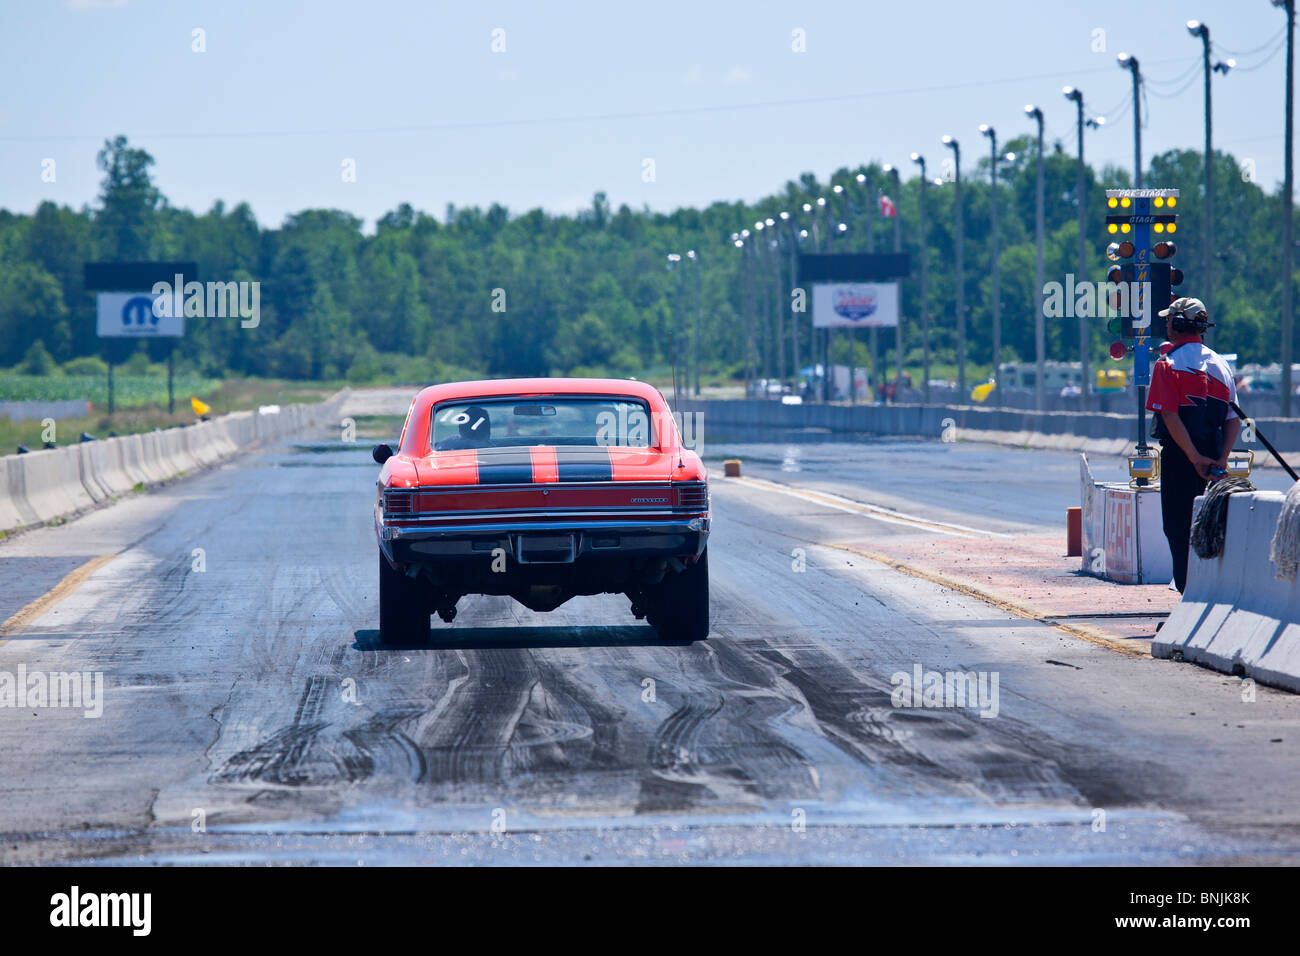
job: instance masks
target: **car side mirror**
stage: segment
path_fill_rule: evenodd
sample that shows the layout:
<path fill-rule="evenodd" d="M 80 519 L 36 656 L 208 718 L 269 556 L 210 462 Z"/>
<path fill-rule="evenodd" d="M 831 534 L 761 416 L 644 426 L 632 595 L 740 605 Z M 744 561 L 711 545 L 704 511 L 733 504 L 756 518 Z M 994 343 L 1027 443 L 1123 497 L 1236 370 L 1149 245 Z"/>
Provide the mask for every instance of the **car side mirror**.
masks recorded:
<path fill-rule="evenodd" d="M 374 461 L 378 464 L 383 465 L 389 458 L 393 457 L 394 453 L 393 449 L 386 443 L 380 443 L 373 448 L 372 455 Z"/>

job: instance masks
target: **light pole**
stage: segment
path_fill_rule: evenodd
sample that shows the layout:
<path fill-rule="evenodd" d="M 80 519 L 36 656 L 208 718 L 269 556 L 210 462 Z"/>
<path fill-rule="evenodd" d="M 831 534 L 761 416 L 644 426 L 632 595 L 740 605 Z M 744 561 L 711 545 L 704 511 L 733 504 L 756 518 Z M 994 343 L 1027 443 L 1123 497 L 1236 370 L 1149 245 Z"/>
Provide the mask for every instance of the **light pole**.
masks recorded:
<path fill-rule="evenodd" d="M 1134 121 L 1134 188 L 1142 189 L 1141 132 L 1141 119 L 1140 96 L 1141 77 L 1138 59 L 1122 51 L 1117 57 L 1118 62 L 1121 69 L 1128 69 L 1132 75 Z"/>
<path fill-rule="evenodd" d="M 999 267 L 1000 245 L 998 221 L 998 165 L 999 161 L 996 130 L 988 124 L 981 124 L 978 130 L 990 140 L 990 164 L 991 251 L 992 319 L 992 355 L 995 401 L 1000 406 L 1002 402 L 1000 375 L 1000 357 L 1001 341 L 1000 318 L 1000 284 Z"/>
<path fill-rule="evenodd" d="M 899 170 L 891 164 L 885 164 L 882 171 L 891 176 L 894 185 L 893 248 L 895 254 L 901 253 L 901 218 L 900 214 L 901 198 L 901 182 Z M 897 402 L 902 385 L 904 368 L 902 313 L 901 307 L 898 322 L 895 328 L 895 358 L 897 374 L 893 401 Z M 901 292 L 901 279 L 899 284 Z"/>
<path fill-rule="evenodd" d="M 1063 88 L 1064 96 L 1075 103 L 1077 108 L 1077 166 L 1076 199 L 1078 210 L 1079 256 L 1078 283 L 1087 281 L 1088 264 L 1086 234 L 1086 187 L 1084 149 L 1084 131 L 1085 125 L 1083 93 L 1069 85 Z M 1079 352 L 1081 365 L 1080 410 L 1087 411 L 1089 388 L 1089 337 L 1088 319 L 1080 314 L 1078 320 Z"/>
<path fill-rule="evenodd" d="M 812 234 L 814 251 L 820 254 L 821 248 L 820 236 L 815 208 L 811 203 L 805 202 L 801 207 L 803 212 L 811 217 L 812 223 Z M 819 353 L 823 351 L 822 344 L 819 340 L 815 325 L 810 324 L 810 341 L 809 346 L 811 363 L 815 374 L 816 359 Z M 820 392 L 821 398 L 824 402 L 827 393 L 826 382 L 826 370 L 823 363 L 823 374 Z M 807 238 L 808 230 L 800 230 L 800 238 Z"/>
<path fill-rule="evenodd" d="M 955 168 L 955 193 L 956 221 L 955 266 L 957 279 L 955 292 L 958 347 L 958 396 L 961 401 L 966 394 L 966 325 L 964 301 L 964 265 L 963 256 L 964 222 L 962 195 L 960 149 L 958 141 L 950 135 L 946 135 L 941 138 L 941 142 L 953 151 Z"/>
<path fill-rule="evenodd" d="M 831 362 L 833 331 L 832 327 L 828 326 L 823 329 L 821 342 L 824 372 L 822 401 L 828 403 L 833 399 Z M 818 212 L 822 213 L 825 220 L 825 229 L 824 238 L 815 231 L 816 248 L 819 253 L 823 251 L 823 244 L 828 252 L 834 236 L 825 197 L 818 197 L 812 214 L 815 228 L 817 224 Z"/>
<path fill-rule="evenodd" d="M 925 158 L 914 151 L 910 156 L 913 162 L 919 165 L 921 171 L 920 192 L 919 240 L 921 261 L 921 277 L 920 284 L 923 360 L 923 403 L 930 404 L 930 350 L 927 287 L 927 269 L 928 263 L 926 229 L 926 191 L 928 187 Z"/>
<path fill-rule="evenodd" d="M 1035 280 L 1034 296 L 1035 314 L 1035 340 L 1036 354 L 1035 409 L 1040 412 L 1045 408 L 1045 319 L 1042 306 L 1042 298 L 1044 283 L 1044 183 L 1043 152 L 1044 118 L 1041 109 L 1033 105 L 1025 105 L 1025 113 L 1037 121 L 1036 192 L 1036 220 L 1035 225 L 1036 241 Z"/>
<path fill-rule="evenodd" d="M 848 329 L 849 344 L 849 401 L 852 405 L 856 401 L 855 358 L 857 339 L 857 329 Z M 861 219 L 857 208 L 845 187 L 835 183 L 832 187 L 833 194 L 842 200 L 848 220 L 860 223 Z M 878 328 L 873 326 L 868 329 L 870 364 L 870 377 L 879 375 L 879 357 Z M 868 226 L 866 230 L 868 241 L 868 252 L 874 252 L 874 229 Z M 848 232 L 846 222 L 839 222 L 833 232 L 834 236 L 844 235 Z M 859 172 L 860 181 L 864 183 L 866 176 Z"/>
<path fill-rule="evenodd" d="M 787 228 L 787 238 L 789 254 L 790 286 L 790 306 L 793 307 L 793 294 L 798 282 L 797 269 L 798 239 L 789 211 L 781 211 L 778 218 Z M 799 326 L 796 314 L 792 311 L 790 319 L 792 375 L 792 386 L 798 393 L 799 365 Z"/>
<path fill-rule="evenodd" d="M 701 295 L 700 258 L 695 250 L 689 250 L 686 255 L 694 264 L 694 322 L 692 340 L 692 364 L 693 394 L 697 397 L 701 395 L 699 368 L 699 355 L 701 312 Z"/>
<path fill-rule="evenodd" d="M 682 271 L 677 267 L 682 259 L 682 255 L 675 253 L 670 253 L 666 256 L 669 273 L 677 272 L 678 289 L 677 303 L 673 311 L 673 324 L 670 342 L 670 362 L 673 380 L 673 402 L 675 406 L 680 398 L 676 365 L 676 354 L 679 337 L 679 329 L 684 298 L 684 287 Z"/>
<path fill-rule="evenodd" d="M 1295 0 L 1272 0 L 1274 6 L 1285 9 L 1287 20 L 1287 54 L 1286 61 L 1285 128 L 1284 224 L 1282 338 L 1281 361 L 1281 416 L 1290 418 L 1292 401 L 1292 376 L 1291 371 L 1293 344 L 1293 223 L 1293 100 Z"/>
<path fill-rule="evenodd" d="M 781 370 L 780 365 L 775 363 L 776 344 L 774 326 L 770 321 L 771 289 L 766 277 L 768 270 L 768 260 L 771 258 L 763 232 L 766 224 L 762 219 L 754 221 L 754 255 L 758 270 L 756 282 L 760 289 L 758 307 L 760 318 L 760 336 L 763 346 L 765 376 L 780 379 Z"/>
<path fill-rule="evenodd" d="M 1204 71 L 1204 103 L 1205 125 L 1204 169 L 1205 206 L 1203 276 L 1198 286 L 1199 295 L 1210 314 L 1214 314 L 1212 300 L 1214 251 L 1214 202 L 1211 83 L 1212 73 L 1217 71 L 1226 74 L 1236 63 L 1231 59 L 1211 65 L 1210 32 L 1208 26 L 1196 20 L 1189 20 L 1186 26 L 1190 34 L 1201 39 Z M 1213 343 L 1213 327 L 1206 331 L 1206 342 Z"/>
<path fill-rule="evenodd" d="M 783 309 L 781 302 L 781 291 L 780 241 L 776 226 L 776 220 L 768 216 L 764 221 L 767 232 L 769 256 L 772 260 L 772 267 L 775 307 L 774 323 L 775 327 L 777 374 L 778 381 L 784 381 L 785 357 Z"/>

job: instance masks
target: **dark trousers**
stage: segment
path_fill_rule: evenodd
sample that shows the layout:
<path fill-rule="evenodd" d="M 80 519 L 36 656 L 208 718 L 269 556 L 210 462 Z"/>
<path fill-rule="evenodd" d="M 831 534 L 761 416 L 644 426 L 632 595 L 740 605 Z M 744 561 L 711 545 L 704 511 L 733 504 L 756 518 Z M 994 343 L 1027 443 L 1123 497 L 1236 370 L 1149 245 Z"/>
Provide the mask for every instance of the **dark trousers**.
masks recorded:
<path fill-rule="evenodd" d="M 1206 481 L 1200 477 L 1183 451 L 1172 441 L 1162 442 L 1160 473 L 1160 489 L 1163 529 L 1169 544 L 1173 561 L 1175 587 L 1181 593 L 1185 590 L 1188 566 L 1188 556 L 1194 499 L 1205 492 Z"/>

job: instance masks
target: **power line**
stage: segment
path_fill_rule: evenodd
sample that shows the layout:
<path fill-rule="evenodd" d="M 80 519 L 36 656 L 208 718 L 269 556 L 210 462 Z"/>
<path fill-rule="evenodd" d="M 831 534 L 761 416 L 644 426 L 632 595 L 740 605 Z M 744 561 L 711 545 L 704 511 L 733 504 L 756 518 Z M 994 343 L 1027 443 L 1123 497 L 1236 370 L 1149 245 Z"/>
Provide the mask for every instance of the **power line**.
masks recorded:
<path fill-rule="evenodd" d="M 1233 68 L 1238 72 L 1245 73 L 1254 71 L 1266 65 L 1274 59 L 1285 47 L 1285 42 L 1283 41 L 1276 44 L 1270 53 L 1263 59 L 1256 63 L 1246 67 L 1237 66 Z"/>
<path fill-rule="evenodd" d="M 1174 98 L 1180 95 L 1202 78 L 1194 73 L 1176 90 L 1172 92 L 1161 92 L 1158 90 L 1151 90 L 1151 94 L 1157 97 L 1169 99 Z"/>
<path fill-rule="evenodd" d="M 1032 81 L 1067 78 L 1114 70 L 1109 66 L 930 86 L 869 91 L 860 93 L 761 101 L 728 105 L 700 106 L 610 113 L 561 115 L 548 117 L 471 121 L 380 127 L 284 130 L 132 133 L 138 140 L 190 140 L 276 138 L 341 135 L 363 135 L 432 132 L 536 126 L 554 124 L 645 119 L 795 107 L 887 97 L 925 94 Z M 99 134 L 0 135 L 0 142 L 100 141 L 104 136 Z M 1155 62 L 1161 64 L 1184 61 L 1180 57 Z"/>
<path fill-rule="evenodd" d="M 1233 56 L 1248 56 L 1266 49 L 1284 35 L 1286 31 L 1286 27 L 1282 26 L 1270 39 L 1260 46 L 1249 50 L 1241 51 L 1236 51 L 1223 47 L 1215 41 L 1211 41 L 1212 48 L 1217 52 Z"/>
<path fill-rule="evenodd" d="M 1143 80 L 1157 86 L 1170 86 L 1184 81 L 1188 76 L 1193 75 L 1201 64 L 1201 59 L 1197 57 L 1189 61 L 1187 68 L 1176 76 L 1166 80 L 1155 79 L 1148 76 L 1144 75 Z"/>

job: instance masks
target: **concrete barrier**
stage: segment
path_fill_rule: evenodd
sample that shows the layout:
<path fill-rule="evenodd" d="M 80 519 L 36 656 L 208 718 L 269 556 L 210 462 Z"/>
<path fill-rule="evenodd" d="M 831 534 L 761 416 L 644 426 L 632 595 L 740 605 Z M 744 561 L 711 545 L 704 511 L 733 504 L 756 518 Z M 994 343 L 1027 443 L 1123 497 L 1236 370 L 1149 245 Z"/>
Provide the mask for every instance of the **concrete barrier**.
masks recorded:
<path fill-rule="evenodd" d="M 283 407 L 277 414 L 238 412 L 189 426 L 111 438 L 27 454 L 0 457 L 0 531 L 10 531 L 68 517 L 107 502 L 140 486 L 156 485 L 216 463 L 263 443 L 280 440 L 308 428 L 335 424 L 349 393 L 345 389 L 325 402 L 313 406 L 295 405 Z"/>
<path fill-rule="evenodd" d="M 97 453 L 100 457 L 100 475 L 113 496 L 119 496 L 130 492 L 135 483 L 126 471 L 123 442 L 115 440 L 94 443 Z"/>
<path fill-rule="evenodd" d="M 9 456 L 11 487 L 20 487 L 23 498 L 30 511 L 42 523 L 90 509 L 95 503 L 82 484 L 79 448 L 73 446 L 68 448 L 37 451 L 24 455 Z"/>
<path fill-rule="evenodd" d="M 10 460 L 20 456 L 7 456 L 0 459 L 0 529 L 8 529 L 17 528 L 36 520 L 34 515 L 29 512 L 26 514 L 20 509 L 18 497 L 14 495 L 10 479 Z"/>
<path fill-rule="evenodd" d="M 103 463 L 104 459 L 103 448 L 99 441 L 83 443 L 77 446 L 81 482 L 86 492 L 97 505 L 112 497 L 113 493 L 104 474 Z"/>
<path fill-rule="evenodd" d="M 137 485 L 148 485 L 154 481 L 152 472 L 146 469 L 144 462 L 145 452 L 143 441 L 140 435 L 130 435 L 115 439 L 109 439 L 120 451 L 122 455 L 123 470 L 128 478 L 132 489 Z"/>
<path fill-rule="evenodd" d="M 1252 678 L 1259 682 L 1300 693 L 1300 581 L 1278 580 L 1268 551 L 1285 496 L 1280 492 L 1236 493 L 1229 498 L 1224 548 L 1218 557 L 1203 560 L 1191 551 L 1186 592 L 1151 646 L 1153 655 L 1160 658 L 1178 657 L 1224 672 Z"/>
<path fill-rule="evenodd" d="M 733 433 L 751 440 L 755 433 L 771 434 L 771 440 L 793 440 L 799 436 L 780 432 L 821 432 L 846 436 L 863 435 L 941 437 L 950 421 L 956 438 L 1022 447 L 1085 452 L 1098 455 L 1127 454 L 1138 440 L 1135 414 L 1095 412 L 1037 412 L 1028 410 L 951 405 L 825 405 L 817 403 L 789 405 L 763 400 L 692 400 L 684 397 L 677 405 L 681 410 L 704 412 L 713 441 Z M 1300 419 L 1257 419 L 1260 429 L 1288 460 L 1300 461 L 1300 452 L 1288 453 L 1286 448 L 1300 449 Z M 1256 451 L 1256 467 L 1277 466 L 1259 442 L 1243 445 Z"/>

